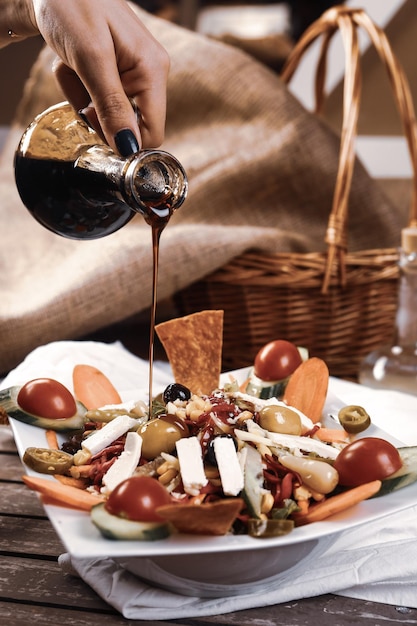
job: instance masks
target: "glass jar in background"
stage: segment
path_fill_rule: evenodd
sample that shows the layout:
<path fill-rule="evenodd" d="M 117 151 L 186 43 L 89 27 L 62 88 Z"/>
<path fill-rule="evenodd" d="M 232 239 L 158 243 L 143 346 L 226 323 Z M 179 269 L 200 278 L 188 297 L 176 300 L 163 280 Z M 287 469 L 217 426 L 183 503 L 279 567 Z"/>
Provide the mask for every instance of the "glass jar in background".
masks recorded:
<path fill-rule="evenodd" d="M 402 238 L 399 261 L 400 278 L 399 284 L 395 339 L 392 345 L 386 345 L 370 353 L 362 362 L 359 373 L 359 382 L 372 388 L 391 389 L 417 395 L 417 226 L 411 226 L 402 230 Z"/>

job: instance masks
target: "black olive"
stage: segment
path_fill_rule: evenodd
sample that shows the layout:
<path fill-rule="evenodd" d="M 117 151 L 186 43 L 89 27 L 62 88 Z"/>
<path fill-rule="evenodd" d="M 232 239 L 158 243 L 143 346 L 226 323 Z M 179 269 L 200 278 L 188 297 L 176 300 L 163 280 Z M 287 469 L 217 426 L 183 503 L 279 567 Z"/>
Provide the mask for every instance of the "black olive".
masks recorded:
<path fill-rule="evenodd" d="M 181 384 L 177 383 L 172 383 L 168 385 L 163 393 L 163 399 L 166 405 L 169 402 L 173 402 L 176 400 L 184 401 L 188 401 L 191 397 L 191 393 L 189 389 L 185 386 Z"/>
<path fill-rule="evenodd" d="M 238 446 L 238 445 L 236 440 L 229 434 L 221 434 L 223 435 L 218 435 L 212 438 L 208 443 L 204 459 L 207 463 L 217 468 L 217 462 L 214 449 L 214 440 L 219 437 L 231 438 L 234 443 L 236 451 Z"/>
<path fill-rule="evenodd" d="M 81 449 L 81 443 L 84 438 L 84 433 L 80 431 L 71 436 L 67 441 L 64 441 L 61 447 L 62 450 L 71 454 L 75 454 L 79 450 Z"/>

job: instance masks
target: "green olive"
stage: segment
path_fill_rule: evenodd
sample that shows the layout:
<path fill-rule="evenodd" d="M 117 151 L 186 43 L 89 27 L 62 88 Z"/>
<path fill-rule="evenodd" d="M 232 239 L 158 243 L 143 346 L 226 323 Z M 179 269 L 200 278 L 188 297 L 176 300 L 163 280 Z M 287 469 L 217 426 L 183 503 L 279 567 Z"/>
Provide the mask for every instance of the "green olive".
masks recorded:
<path fill-rule="evenodd" d="M 348 405 L 339 410 L 338 416 L 340 423 L 346 432 L 350 434 L 357 434 L 367 429 L 371 423 L 370 417 L 364 408 L 360 406 Z"/>
<path fill-rule="evenodd" d="M 302 431 L 302 424 L 301 419 L 298 413 L 289 407 L 277 405 L 268 405 L 263 407 L 259 413 L 259 423 L 262 428 L 269 431 L 284 434 L 297 435 L 301 435 Z"/>
<path fill-rule="evenodd" d="M 180 439 L 189 435 L 188 426 L 180 419 L 172 415 L 162 415 L 147 422 L 139 428 L 137 432 L 142 436 L 142 455 L 148 460 L 152 460 L 163 452 L 170 454 L 174 451 L 176 442 Z"/>

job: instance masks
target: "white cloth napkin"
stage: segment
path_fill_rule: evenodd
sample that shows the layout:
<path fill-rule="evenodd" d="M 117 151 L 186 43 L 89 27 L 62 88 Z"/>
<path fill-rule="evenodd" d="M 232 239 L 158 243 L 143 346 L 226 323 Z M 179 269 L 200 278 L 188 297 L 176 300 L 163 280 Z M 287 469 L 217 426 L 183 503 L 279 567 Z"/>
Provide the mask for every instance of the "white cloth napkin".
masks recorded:
<path fill-rule="evenodd" d="M 160 620 L 201 617 L 282 603 L 329 593 L 400 606 L 417 608 L 417 506 L 384 519 L 344 533 L 335 539 L 323 538 L 311 554 L 285 573 L 269 579 L 263 584 L 262 589 L 250 594 L 217 598 L 202 598 L 185 596 L 151 586 L 129 571 L 129 561 L 105 559 L 74 559 L 67 554 L 60 556 L 60 563 L 65 572 L 76 573 L 95 590 L 98 594 L 127 618 L 139 620 Z"/>
<path fill-rule="evenodd" d="M 141 620 L 161 620 L 207 616 L 280 603 L 330 593 L 396 605 L 417 608 L 417 505 L 387 517 L 354 528 L 341 534 L 322 538 L 312 552 L 294 567 L 262 582 L 255 592 L 216 598 L 194 597 L 168 591 L 157 585 L 175 586 L 175 577 L 162 571 L 149 559 L 142 560 L 144 572 L 138 570 L 138 562 L 130 559 L 75 558 L 66 553 L 59 558 L 63 571 L 78 575 L 106 601 L 127 618 Z M 49 376 L 56 378 L 71 388 L 70 374 L 74 364 L 82 362 L 94 364 L 110 377 L 125 400 L 137 398 L 139 393 L 148 393 L 148 364 L 126 351 L 121 344 L 102 344 L 94 342 L 56 342 L 37 349 L 1 383 L 2 387 L 21 384 L 34 377 Z M 161 390 L 173 379 L 167 364 L 156 363 L 154 373 L 154 392 Z M 401 412 L 415 413 L 416 398 L 401 396 Z M 389 425 L 391 434 L 402 440 L 407 439 L 404 430 L 410 421 L 400 421 L 400 430 L 395 433 L 395 420 Z M 360 389 L 356 385 L 338 388 L 336 383 L 336 391 L 341 393 L 346 401 Z M 412 428 L 407 443 L 414 446 L 417 442 Z M 154 585 L 144 581 L 145 573 L 153 580 Z M 383 402 L 389 402 L 389 395 L 385 394 Z M 394 401 L 397 406 L 398 396 L 394 394 Z"/>

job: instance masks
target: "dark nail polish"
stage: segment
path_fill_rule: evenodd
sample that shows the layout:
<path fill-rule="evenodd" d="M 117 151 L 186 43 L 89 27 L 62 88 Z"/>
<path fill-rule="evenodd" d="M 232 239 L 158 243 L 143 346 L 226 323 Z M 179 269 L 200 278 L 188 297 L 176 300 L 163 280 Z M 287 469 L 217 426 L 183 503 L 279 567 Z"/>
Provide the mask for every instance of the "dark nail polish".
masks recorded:
<path fill-rule="evenodd" d="M 137 140 L 133 132 L 129 129 L 124 129 L 115 134 L 115 141 L 117 149 L 121 156 L 127 157 L 139 151 L 139 145 Z"/>
<path fill-rule="evenodd" d="M 87 126 L 93 129 L 92 125 L 91 125 L 87 116 L 84 112 L 84 110 L 79 110 L 78 113 L 79 116 Z"/>

